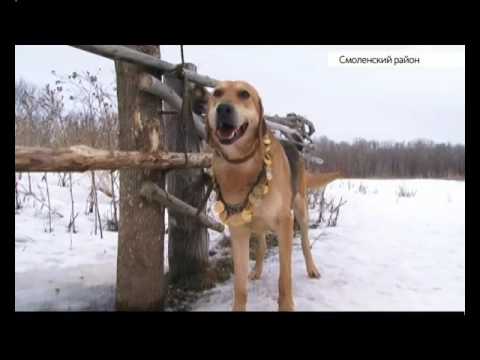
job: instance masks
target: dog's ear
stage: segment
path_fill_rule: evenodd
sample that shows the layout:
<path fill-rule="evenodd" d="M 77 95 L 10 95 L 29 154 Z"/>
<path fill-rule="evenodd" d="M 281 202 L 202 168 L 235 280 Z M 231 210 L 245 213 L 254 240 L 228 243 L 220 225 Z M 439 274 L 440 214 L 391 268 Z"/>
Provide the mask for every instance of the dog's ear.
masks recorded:
<path fill-rule="evenodd" d="M 259 132 L 259 137 L 261 138 L 265 135 L 267 131 L 267 127 L 266 122 L 264 116 L 264 111 L 262 101 L 259 97 L 258 99 L 259 113 L 259 122 L 258 126 Z"/>

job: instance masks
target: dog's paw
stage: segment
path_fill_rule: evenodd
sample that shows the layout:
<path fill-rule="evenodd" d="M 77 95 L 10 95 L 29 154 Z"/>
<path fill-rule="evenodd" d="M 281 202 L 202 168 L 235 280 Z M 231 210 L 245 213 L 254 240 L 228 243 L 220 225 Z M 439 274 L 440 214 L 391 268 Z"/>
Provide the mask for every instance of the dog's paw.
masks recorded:
<path fill-rule="evenodd" d="M 315 265 L 313 265 L 307 269 L 307 273 L 310 278 L 317 278 L 317 279 L 321 277 L 321 275 L 319 271 L 318 270 Z"/>
<path fill-rule="evenodd" d="M 293 300 L 287 301 L 279 300 L 279 304 L 278 311 L 282 311 L 280 312 L 287 311 L 295 311 L 295 306 Z"/>
<path fill-rule="evenodd" d="M 256 280 L 260 279 L 261 275 L 262 274 L 254 270 L 252 270 L 249 274 L 248 276 L 249 280 Z"/>

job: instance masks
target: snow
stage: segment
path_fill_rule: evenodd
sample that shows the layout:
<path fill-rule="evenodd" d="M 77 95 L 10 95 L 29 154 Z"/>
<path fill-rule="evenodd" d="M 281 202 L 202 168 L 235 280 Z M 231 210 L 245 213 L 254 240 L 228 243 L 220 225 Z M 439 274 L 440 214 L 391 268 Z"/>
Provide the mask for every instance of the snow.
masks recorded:
<path fill-rule="evenodd" d="M 102 240 L 99 233 L 94 234 L 94 214 L 85 215 L 86 205 L 91 180 L 89 174 L 73 174 L 73 193 L 75 205 L 75 212 L 79 214 L 76 220 L 77 233 L 73 234 L 67 231 L 67 226 L 70 221 L 71 204 L 69 187 L 58 186 L 58 178 L 56 174 L 47 174 L 52 208 L 64 216 L 63 217 L 53 216 L 53 232 L 45 232 L 48 228 L 48 211 L 45 205 L 42 209 L 39 202 L 27 196 L 24 206 L 15 217 L 15 310 L 85 310 L 90 309 L 107 310 L 113 307 L 117 249 L 117 233 L 104 230 Z M 42 174 L 31 174 L 32 182 L 32 191 L 39 197 L 46 196 L 45 183 L 41 180 Z M 102 217 L 110 211 L 110 199 L 98 190 L 98 202 Z M 20 190 L 28 189 L 27 175 L 23 173 Z M 105 224 L 105 217 L 101 222 Z"/>
<path fill-rule="evenodd" d="M 448 180 L 379 180 L 347 179 L 334 181 L 326 188 L 326 197 L 347 200 L 340 213 L 337 226 L 310 229 L 310 239 L 313 243 L 313 256 L 322 275 L 320 279 L 307 278 L 299 237 L 294 239 L 293 266 L 294 299 L 297 311 L 465 311 L 465 182 Z M 93 214 L 85 214 L 90 179 L 88 174 L 74 174 L 74 194 L 78 233 L 72 234 L 67 232 L 71 206 L 69 188 L 58 186 L 57 174 L 48 174 L 52 205 L 63 217 L 53 217 L 53 233 L 44 232 L 48 225 L 48 212 L 31 198 L 27 198 L 23 208 L 15 214 L 15 311 L 58 310 L 114 310 L 117 233 L 104 230 L 102 239 L 93 233 L 94 223 Z M 278 249 L 272 249 L 265 260 L 264 272 L 261 279 L 249 282 L 248 311 L 276 311 L 278 290 Z M 233 282 L 230 280 L 204 293 L 192 307 L 194 311 L 230 311 L 232 302 Z M 110 198 L 98 191 L 100 210 L 103 218 L 110 210 Z M 45 186 L 40 174 L 32 174 L 32 190 L 40 197 L 40 188 Z M 417 192 L 411 197 L 398 197 L 400 186 Z M 211 231 L 211 248 L 215 246 L 219 235 Z M 23 189 L 29 187 L 25 173 L 20 181 Z M 311 210 L 310 218 L 312 222 L 318 217 L 317 211 Z M 168 255 L 165 247 L 166 265 Z"/>
<path fill-rule="evenodd" d="M 310 240 L 315 241 L 312 252 L 322 276 L 319 280 L 307 277 L 299 238 L 294 238 L 293 267 L 294 299 L 298 311 L 465 311 L 465 182 L 434 180 L 338 180 L 327 187 L 326 196 L 347 199 L 347 203 L 341 210 L 337 227 L 310 229 Z M 277 310 L 278 278 L 278 251 L 266 259 L 262 279 L 249 282 L 247 311 L 273 311 Z M 230 311 L 233 294 L 233 283 L 229 282 L 212 290 L 193 307 L 198 311 Z M 416 196 L 409 198 L 398 198 L 396 194 L 400 186 L 417 190 Z M 366 195 L 357 190 L 361 184 L 366 188 Z M 309 219 L 316 219 L 318 215 L 313 210 Z"/>

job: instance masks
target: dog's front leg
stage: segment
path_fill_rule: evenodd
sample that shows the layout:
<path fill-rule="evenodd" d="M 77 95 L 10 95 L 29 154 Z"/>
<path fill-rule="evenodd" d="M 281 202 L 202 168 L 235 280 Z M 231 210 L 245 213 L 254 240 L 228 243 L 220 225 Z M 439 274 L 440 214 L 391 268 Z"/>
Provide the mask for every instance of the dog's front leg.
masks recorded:
<path fill-rule="evenodd" d="M 251 231 L 246 227 L 241 226 L 237 227 L 230 227 L 231 237 L 231 244 L 234 266 L 234 298 L 233 311 L 246 311 L 247 294 L 249 263 L 249 242 Z"/>
<path fill-rule="evenodd" d="M 279 297 L 278 299 L 279 311 L 294 311 L 294 306 L 292 286 L 292 255 L 293 233 L 293 215 L 289 211 L 288 213 L 278 217 L 277 224 L 277 233 L 279 240 L 280 273 L 279 280 Z"/>
<path fill-rule="evenodd" d="M 263 269 L 263 265 L 266 249 L 266 237 L 264 232 L 261 233 L 257 235 L 257 239 L 256 260 L 255 269 L 251 271 L 249 275 L 249 279 L 252 280 L 260 279 Z"/>

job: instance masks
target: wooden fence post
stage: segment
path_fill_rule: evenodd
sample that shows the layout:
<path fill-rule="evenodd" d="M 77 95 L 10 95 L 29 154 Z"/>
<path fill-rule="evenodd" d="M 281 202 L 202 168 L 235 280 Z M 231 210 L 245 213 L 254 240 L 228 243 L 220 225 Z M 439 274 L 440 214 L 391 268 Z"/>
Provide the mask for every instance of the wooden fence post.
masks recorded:
<path fill-rule="evenodd" d="M 164 207 L 156 203 L 147 202 L 140 194 L 141 185 L 148 179 L 164 189 L 165 178 L 161 170 L 123 169 L 120 173 L 120 222 L 118 239 L 116 306 L 119 311 L 135 311 L 163 310 L 166 288 L 164 276 Z M 163 123 L 160 118 L 161 100 L 140 90 L 139 85 L 139 78 L 144 68 L 116 60 L 119 130 L 119 149 L 126 151 L 138 150 L 146 152 L 165 151 L 165 136 Z M 141 52 L 160 57 L 159 45 L 137 45 L 131 47 Z"/>
<path fill-rule="evenodd" d="M 205 284 L 206 272 L 208 265 L 208 233 L 206 228 L 188 217 L 179 213 L 169 212 L 168 235 L 169 282 L 175 285 L 192 289 L 203 288 Z M 202 206 L 202 200 L 206 192 L 205 186 L 201 183 L 202 169 L 183 169 L 172 172 L 167 175 L 167 188 L 168 192 L 196 208 Z M 188 152 L 200 152 L 200 141 L 193 123 L 184 123 L 179 111 L 179 115 L 168 116 L 166 122 L 167 143 L 169 151 Z M 165 83 L 173 89 L 178 95 L 183 97 L 183 81 L 173 76 L 165 75 Z M 196 66 L 192 64 L 185 64 L 189 70 L 196 72 Z M 170 106 L 166 105 L 167 110 L 173 110 Z"/>

